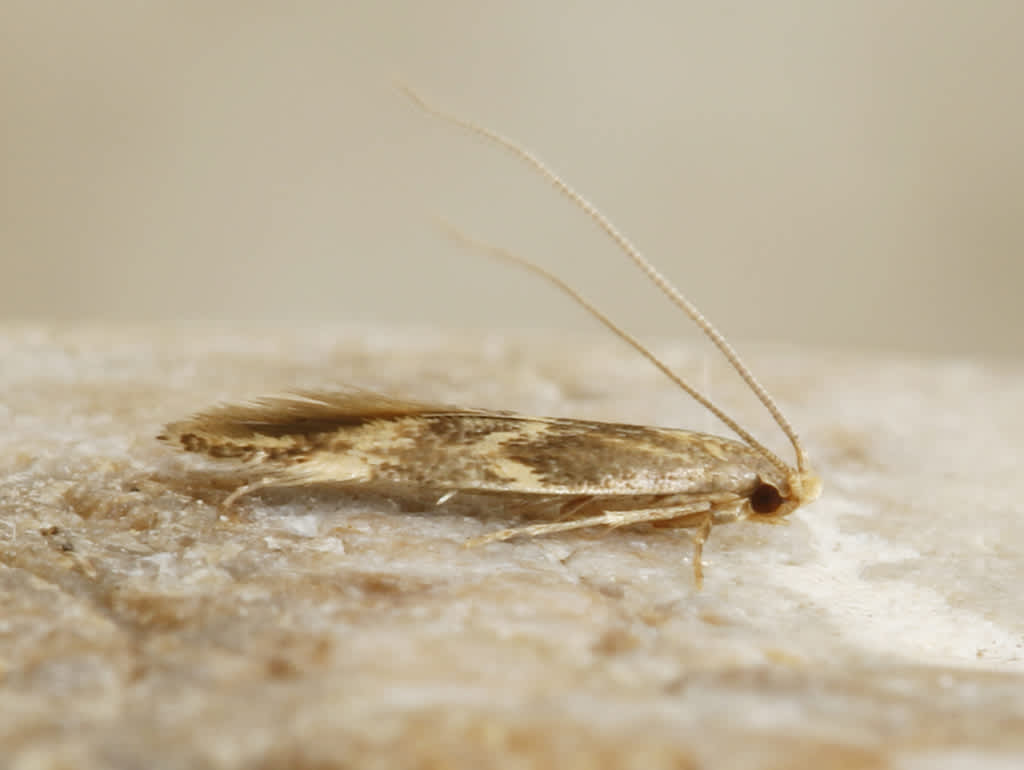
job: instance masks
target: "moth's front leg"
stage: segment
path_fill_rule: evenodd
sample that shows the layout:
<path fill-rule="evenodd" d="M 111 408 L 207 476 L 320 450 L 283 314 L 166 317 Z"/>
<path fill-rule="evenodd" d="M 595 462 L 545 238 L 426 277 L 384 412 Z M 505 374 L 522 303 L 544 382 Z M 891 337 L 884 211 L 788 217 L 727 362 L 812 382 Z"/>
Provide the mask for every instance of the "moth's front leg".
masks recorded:
<path fill-rule="evenodd" d="M 698 588 L 702 583 L 702 570 L 700 566 L 700 556 L 704 542 L 709 534 L 712 520 L 712 503 L 707 500 L 669 507 L 623 510 L 602 511 L 594 515 L 559 522 L 541 523 L 501 530 L 468 540 L 465 546 L 473 546 L 520 537 L 534 537 L 592 527 L 602 526 L 614 528 L 636 524 L 675 520 L 680 520 L 680 526 L 695 526 L 699 527 L 695 541 L 694 570 Z M 585 504 L 595 506 L 600 505 L 600 500 L 587 500 Z"/>
<path fill-rule="evenodd" d="M 702 501 L 671 507 L 647 509 L 603 511 L 595 515 L 563 521 L 529 525 L 496 531 L 467 541 L 466 546 L 475 546 L 522 536 L 532 537 L 598 526 L 605 526 L 613 528 L 635 524 L 663 521 L 684 517 L 689 518 L 698 515 L 690 526 L 695 526 L 712 507 L 710 502 Z M 593 505 L 599 505 L 599 501 L 593 501 Z"/>
<path fill-rule="evenodd" d="M 300 486 L 303 482 L 295 480 L 291 480 L 287 477 L 278 474 L 266 476 L 252 482 L 236 487 L 220 504 L 221 510 L 226 513 L 232 510 L 236 502 L 241 498 L 263 489 L 291 486 Z"/>
<path fill-rule="evenodd" d="M 702 558 L 703 548 L 710 534 L 716 515 L 723 516 L 734 516 L 738 514 L 743 501 L 730 496 L 715 500 L 709 500 L 709 507 L 704 511 L 694 514 L 682 515 L 666 520 L 658 521 L 653 525 L 657 527 L 686 528 L 697 527 L 692 537 L 694 551 L 692 559 L 695 583 L 699 590 L 703 585 L 703 571 Z"/>
<path fill-rule="evenodd" d="M 730 495 L 717 499 L 704 498 L 686 503 L 677 501 L 662 507 L 625 510 L 600 511 L 596 514 L 563 521 L 536 524 L 504 529 L 465 541 L 468 547 L 520 537 L 534 537 L 592 527 L 601 526 L 612 528 L 644 523 L 681 528 L 696 528 L 693 538 L 694 549 L 693 558 L 694 581 L 699 590 L 703 585 L 703 574 L 702 559 L 703 547 L 710 534 L 716 514 L 731 512 L 739 503 L 734 496 Z M 591 498 L 572 504 L 572 513 L 578 513 L 580 508 L 599 507 L 601 503 L 600 498 Z"/>

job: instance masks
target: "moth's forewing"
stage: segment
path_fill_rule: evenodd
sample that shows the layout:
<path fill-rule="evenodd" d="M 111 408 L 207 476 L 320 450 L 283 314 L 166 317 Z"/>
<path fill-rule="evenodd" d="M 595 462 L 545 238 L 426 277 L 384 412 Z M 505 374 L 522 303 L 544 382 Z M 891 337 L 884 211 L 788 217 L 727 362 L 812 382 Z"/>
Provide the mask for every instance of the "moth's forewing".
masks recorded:
<path fill-rule="evenodd" d="M 757 452 L 742 443 L 702 433 L 604 422 L 530 417 L 510 413 L 463 409 L 389 398 L 358 390 L 338 393 L 305 393 L 235 406 L 218 407 L 167 427 L 161 439 L 188 451 L 260 464 L 281 477 L 301 478 L 306 483 L 342 483 L 469 492 L 557 496 L 596 495 L 601 497 L 733 494 L 746 499 L 765 481 L 781 488 L 785 483 L 777 469 Z"/>

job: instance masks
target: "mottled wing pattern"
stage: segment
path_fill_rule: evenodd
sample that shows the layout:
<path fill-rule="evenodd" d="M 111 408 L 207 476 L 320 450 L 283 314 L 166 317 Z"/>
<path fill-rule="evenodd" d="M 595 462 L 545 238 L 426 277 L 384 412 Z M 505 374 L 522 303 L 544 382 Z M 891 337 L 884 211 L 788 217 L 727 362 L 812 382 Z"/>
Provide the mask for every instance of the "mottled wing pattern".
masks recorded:
<path fill-rule="evenodd" d="M 354 389 L 335 393 L 305 392 L 238 405 L 217 407 L 168 427 L 160 438 L 183 449 L 216 457 L 272 464 L 293 483 L 297 481 L 417 487 L 423 489 L 526 494 L 618 496 L 633 495 L 732 493 L 746 497 L 763 480 L 771 480 L 779 474 L 759 453 L 738 442 L 702 433 L 595 421 L 529 417 L 507 412 L 465 409 L 392 398 Z"/>

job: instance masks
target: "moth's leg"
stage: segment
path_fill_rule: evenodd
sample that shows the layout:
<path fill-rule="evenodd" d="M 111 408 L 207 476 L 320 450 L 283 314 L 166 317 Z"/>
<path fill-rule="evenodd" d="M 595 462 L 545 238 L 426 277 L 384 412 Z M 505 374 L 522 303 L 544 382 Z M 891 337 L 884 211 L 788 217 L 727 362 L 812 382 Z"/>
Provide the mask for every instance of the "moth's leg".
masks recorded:
<path fill-rule="evenodd" d="M 562 521 L 578 513 L 587 507 L 595 498 L 591 495 L 570 498 L 567 502 L 563 497 L 555 496 L 541 496 L 516 505 L 508 506 L 504 509 L 506 513 L 523 516 L 535 516 L 537 511 L 545 511 L 549 519 L 553 511 L 558 511 L 554 515 L 557 521 Z"/>
<path fill-rule="evenodd" d="M 458 495 L 459 491 L 458 489 L 453 489 L 443 494 L 435 501 L 434 505 L 439 508 L 449 502 Z"/>
<path fill-rule="evenodd" d="M 703 547 L 709 536 L 711 531 L 713 520 L 713 513 L 709 509 L 703 516 L 693 537 L 694 550 L 692 558 L 695 584 L 699 591 L 703 586 L 703 570 L 702 559 Z"/>
<path fill-rule="evenodd" d="M 558 521 L 565 521 L 569 520 L 578 513 L 591 506 L 595 499 L 593 496 L 584 496 L 567 502 L 561 505 L 559 509 L 558 516 Z"/>
<path fill-rule="evenodd" d="M 262 489 L 302 485 L 304 480 L 278 476 L 267 476 L 258 480 L 240 486 L 233 490 L 222 502 L 220 506 L 223 511 L 229 511 L 240 498 Z"/>
<path fill-rule="evenodd" d="M 532 537 L 598 526 L 605 526 L 613 528 L 635 524 L 662 521 L 711 511 L 711 505 L 707 500 L 686 505 L 665 508 L 605 511 L 595 515 L 572 520 L 550 523 L 544 523 L 506 529 L 471 539 L 465 543 L 468 547 L 524 536 Z M 580 507 L 584 507 L 590 500 L 581 502 Z M 705 518 L 710 519 L 710 512 L 707 517 L 701 517 L 701 524 Z"/>

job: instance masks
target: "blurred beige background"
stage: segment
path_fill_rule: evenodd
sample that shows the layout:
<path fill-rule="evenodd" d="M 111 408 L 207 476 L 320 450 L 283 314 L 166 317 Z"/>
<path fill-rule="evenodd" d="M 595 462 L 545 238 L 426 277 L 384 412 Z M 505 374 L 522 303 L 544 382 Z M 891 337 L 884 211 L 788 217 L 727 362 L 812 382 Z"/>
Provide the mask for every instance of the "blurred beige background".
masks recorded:
<path fill-rule="evenodd" d="M 1018 1 L 812 2 L 377 2 L 3 3 L 0 7 L 0 94 L 3 106 L 0 316 L 10 318 L 133 320 L 178 319 L 345 320 L 503 328 L 591 328 L 591 321 L 535 279 L 454 246 L 430 222 L 435 214 L 554 268 L 634 330 L 669 336 L 683 333 L 683 325 L 582 217 L 507 155 L 419 113 L 392 87 L 397 78 L 413 84 L 436 103 L 515 137 L 547 159 L 606 212 L 733 338 L 960 354 L 1022 352 L 1024 264 L 1024 4 Z"/>

